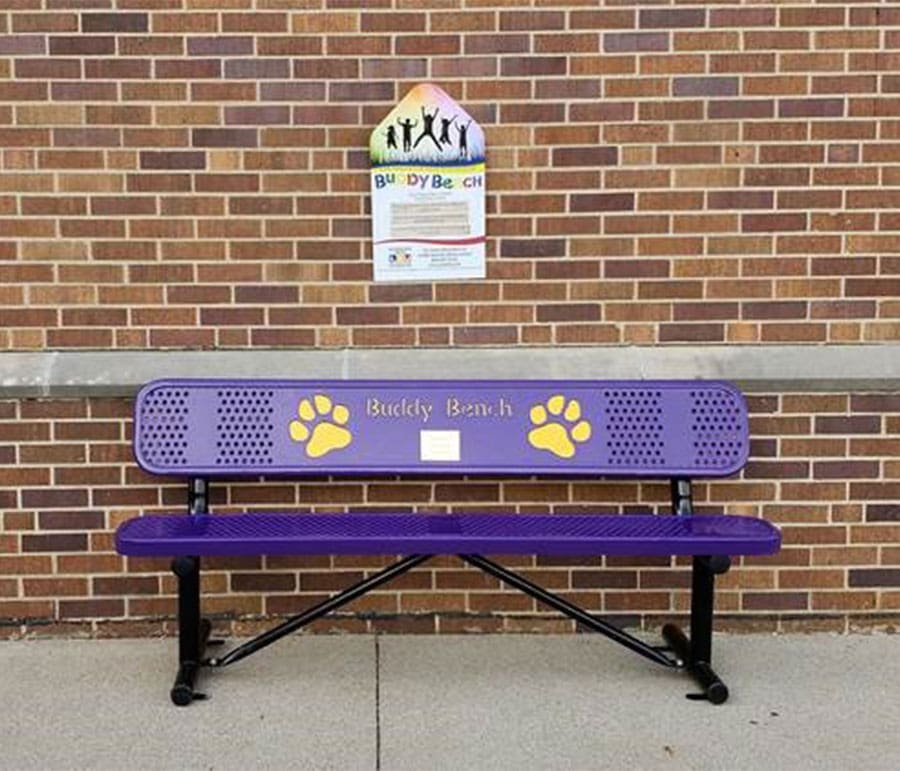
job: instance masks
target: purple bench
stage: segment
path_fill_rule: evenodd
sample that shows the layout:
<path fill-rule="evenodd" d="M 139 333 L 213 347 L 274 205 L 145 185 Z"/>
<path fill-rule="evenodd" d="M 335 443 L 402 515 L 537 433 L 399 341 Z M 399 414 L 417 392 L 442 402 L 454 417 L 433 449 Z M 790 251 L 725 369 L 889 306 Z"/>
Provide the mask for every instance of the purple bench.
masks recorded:
<path fill-rule="evenodd" d="M 151 473 L 188 479 L 187 513 L 146 515 L 122 523 L 116 535 L 117 551 L 128 556 L 173 556 L 172 568 L 178 578 L 179 670 L 170 696 L 180 706 L 202 697 L 193 687 L 199 668 L 230 665 L 436 555 L 452 554 L 651 660 L 668 667 L 687 670 L 703 688 L 699 697 L 721 704 L 729 692 L 711 667 L 714 576 L 730 568 L 730 556 L 772 554 L 780 548 L 780 532 L 767 522 L 749 517 L 693 514 L 691 478 L 731 476 L 743 468 L 748 452 L 747 414 L 743 398 L 733 386 L 722 382 L 480 381 L 265 381 L 169 380 L 150 383 L 140 391 L 135 405 L 134 449 L 139 466 Z M 253 476 L 368 476 L 378 474 L 669 478 L 673 515 L 592 513 L 572 515 L 367 513 L 313 514 L 305 512 L 209 514 L 209 480 Z M 400 561 L 219 657 L 205 658 L 211 624 L 200 615 L 200 561 L 205 555 L 402 554 Z M 692 555 L 691 640 L 673 623 L 662 628 L 666 646 L 653 646 L 486 558 L 484 554 L 591 555 Z"/>

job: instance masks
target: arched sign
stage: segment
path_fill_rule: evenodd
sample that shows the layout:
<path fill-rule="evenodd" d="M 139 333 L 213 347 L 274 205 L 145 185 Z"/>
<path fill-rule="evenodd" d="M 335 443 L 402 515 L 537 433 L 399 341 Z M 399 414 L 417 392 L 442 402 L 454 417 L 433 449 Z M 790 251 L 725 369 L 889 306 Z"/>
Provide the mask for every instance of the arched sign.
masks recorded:
<path fill-rule="evenodd" d="M 375 129 L 370 137 L 374 275 L 375 281 L 428 281 L 444 279 L 481 278 L 485 277 L 485 195 L 484 134 L 472 117 L 438 86 L 422 83 L 412 89 Z"/>

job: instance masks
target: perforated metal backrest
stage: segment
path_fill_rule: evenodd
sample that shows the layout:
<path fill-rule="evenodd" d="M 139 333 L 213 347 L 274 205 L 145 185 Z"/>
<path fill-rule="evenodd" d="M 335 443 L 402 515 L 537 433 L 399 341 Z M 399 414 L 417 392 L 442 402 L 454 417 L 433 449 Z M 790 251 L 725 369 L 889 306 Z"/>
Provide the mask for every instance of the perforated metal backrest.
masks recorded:
<path fill-rule="evenodd" d="M 634 382 L 562 381 L 264 381 L 172 380 L 153 382 L 141 390 L 136 400 L 134 448 L 139 465 L 152 473 L 186 475 L 369 473 L 589 474 L 619 476 L 721 476 L 734 473 L 744 465 L 748 452 L 747 412 L 742 395 L 732 385 L 720 382 L 646 381 Z"/>

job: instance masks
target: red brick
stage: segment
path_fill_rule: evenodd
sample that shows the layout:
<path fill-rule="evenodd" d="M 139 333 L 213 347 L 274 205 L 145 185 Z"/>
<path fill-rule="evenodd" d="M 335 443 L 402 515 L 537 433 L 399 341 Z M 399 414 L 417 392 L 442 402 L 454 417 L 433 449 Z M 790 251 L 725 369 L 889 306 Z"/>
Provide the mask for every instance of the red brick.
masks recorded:
<path fill-rule="evenodd" d="M 714 27 L 735 27 L 740 29 L 748 27 L 770 27 L 775 25 L 776 15 L 775 9 L 767 8 L 724 8 L 720 9 L 709 9 L 709 26 Z"/>
<path fill-rule="evenodd" d="M 123 600 L 101 600 L 63 600 L 59 602 L 59 614 L 61 618 L 109 618 L 125 615 L 125 605 Z"/>
<path fill-rule="evenodd" d="M 187 38 L 187 54 L 193 56 L 229 56 L 252 55 L 254 48 L 254 38 L 250 36 L 215 36 L 193 37 Z"/>
<path fill-rule="evenodd" d="M 15 74 L 17 78 L 24 79 L 34 78 L 39 79 L 81 79 L 81 60 L 75 59 L 47 58 L 49 59 L 27 58 L 15 60 Z"/>
<path fill-rule="evenodd" d="M 616 147 L 581 147 L 577 148 L 561 148 L 553 150 L 553 165 L 558 166 L 603 166 L 616 165 L 618 161 L 618 152 Z"/>
<path fill-rule="evenodd" d="M 660 341 L 667 342 L 720 342 L 724 340 L 724 328 L 722 324 L 706 323 L 688 324 L 680 323 L 678 324 L 661 324 L 659 328 Z"/>
<path fill-rule="evenodd" d="M 117 576 L 115 577 L 104 577 L 94 578 L 92 582 L 93 594 L 97 596 L 111 595 L 116 596 L 126 595 L 155 594 L 159 592 L 159 578 L 150 576 Z"/>
<path fill-rule="evenodd" d="M 609 53 L 653 51 L 664 51 L 669 49 L 669 37 L 666 33 L 648 32 L 640 33 L 607 33 L 603 35 L 603 50 Z"/>
<path fill-rule="evenodd" d="M 72 511 L 49 511 L 40 512 L 38 516 L 39 527 L 43 530 L 92 530 L 104 528 L 104 514 L 99 511 L 84 511 L 74 510 Z"/>
<path fill-rule="evenodd" d="M 563 57 L 532 57 L 528 58 L 506 58 L 501 61 L 501 75 L 507 77 L 528 77 L 552 75 L 565 75 L 567 71 L 567 59 Z"/>
<path fill-rule="evenodd" d="M 0 619 L 20 621 L 26 619 L 48 619 L 53 617 L 53 604 L 50 600 L 44 601 L 0 601 Z"/>
<path fill-rule="evenodd" d="M 528 102 L 530 103 L 513 103 L 501 105 L 501 122 L 506 123 L 554 123 L 564 121 L 565 106 L 559 103 L 553 104 Z"/>
<path fill-rule="evenodd" d="M 296 575 L 289 573 L 236 573 L 231 576 L 231 589 L 236 592 L 251 592 L 256 593 L 274 591 L 288 591 L 292 592 L 296 590 Z"/>
<path fill-rule="evenodd" d="M 453 329 L 453 342 L 457 345 L 499 345 L 517 342 L 518 336 L 516 328 L 512 326 L 475 326 L 473 327 L 457 327 Z"/>
<path fill-rule="evenodd" d="M 530 47 L 528 34 L 507 34 L 499 35 L 495 34 L 489 35 L 470 34 L 465 37 L 464 53 L 468 55 L 499 54 L 524 54 L 528 52 Z"/>
<path fill-rule="evenodd" d="M 79 533 L 57 533 L 59 534 L 33 535 L 22 535 L 22 552 L 42 552 L 87 551 L 87 539 L 86 535 Z M 47 505 L 54 505 L 52 501 Z M 70 502 L 63 505 L 72 505 Z"/>
<path fill-rule="evenodd" d="M 81 15 L 81 27 L 83 32 L 116 32 L 123 33 L 146 32 L 148 28 L 148 13 L 117 12 L 115 13 L 85 13 Z"/>
<path fill-rule="evenodd" d="M 49 53 L 52 55 L 99 56 L 115 54 L 115 38 L 111 36 L 94 36 L 70 35 L 68 36 L 52 36 L 48 37 L 49 45 Z"/>

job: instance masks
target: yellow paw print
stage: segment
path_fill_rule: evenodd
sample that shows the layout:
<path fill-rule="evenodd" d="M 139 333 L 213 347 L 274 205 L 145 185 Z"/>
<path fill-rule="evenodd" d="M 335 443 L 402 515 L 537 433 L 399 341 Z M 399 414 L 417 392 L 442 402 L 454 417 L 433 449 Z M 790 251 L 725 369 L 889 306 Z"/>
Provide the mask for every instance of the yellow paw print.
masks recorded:
<path fill-rule="evenodd" d="M 306 442 L 305 449 L 306 455 L 311 458 L 319 458 L 332 451 L 345 448 L 351 443 L 352 434 L 345 426 L 350 416 L 348 408 L 340 404 L 334 404 L 330 398 L 323 394 L 316 394 L 311 401 L 307 398 L 303 398 L 298 405 L 298 419 L 293 420 L 289 426 L 291 439 L 300 443 Z M 320 420 L 311 429 L 309 424 L 316 419 Z"/>
<path fill-rule="evenodd" d="M 535 448 L 548 451 L 561 458 L 572 458 L 576 450 L 575 442 L 582 443 L 590 439 L 592 429 L 589 422 L 581 418 L 581 406 L 576 399 L 567 400 L 563 395 L 554 395 L 547 400 L 546 405 L 540 404 L 533 406 L 530 411 L 531 422 L 535 427 L 528 433 L 528 441 Z"/>

